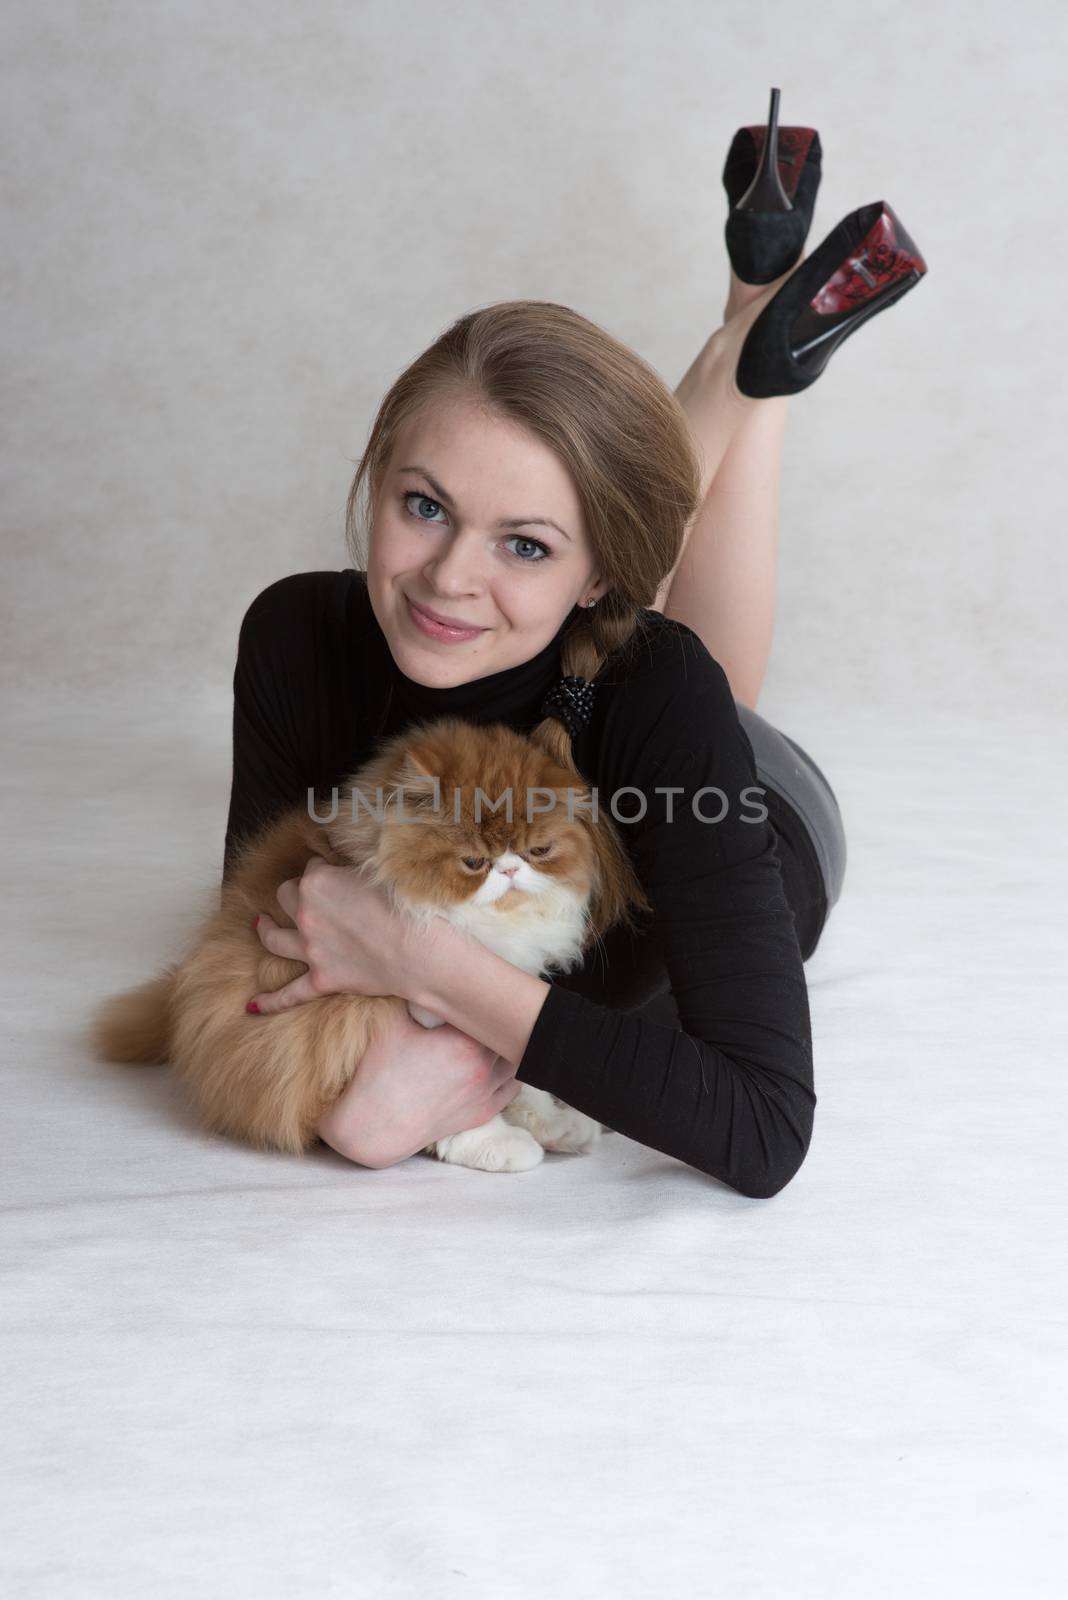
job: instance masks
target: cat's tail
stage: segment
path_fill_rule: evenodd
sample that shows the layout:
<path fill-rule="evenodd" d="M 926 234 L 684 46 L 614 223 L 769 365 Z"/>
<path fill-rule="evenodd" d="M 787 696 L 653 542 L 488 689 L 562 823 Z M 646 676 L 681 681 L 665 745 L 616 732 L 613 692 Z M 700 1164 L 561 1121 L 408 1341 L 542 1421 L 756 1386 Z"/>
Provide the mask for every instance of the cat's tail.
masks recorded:
<path fill-rule="evenodd" d="M 111 997 L 99 1005 L 93 1016 L 90 1031 L 92 1045 L 98 1059 L 133 1064 L 160 1064 L 168 1061 L 171 1036 L 171 1002 L 177 966 L 171 966 L 155 978 L 133 989 Z"/>

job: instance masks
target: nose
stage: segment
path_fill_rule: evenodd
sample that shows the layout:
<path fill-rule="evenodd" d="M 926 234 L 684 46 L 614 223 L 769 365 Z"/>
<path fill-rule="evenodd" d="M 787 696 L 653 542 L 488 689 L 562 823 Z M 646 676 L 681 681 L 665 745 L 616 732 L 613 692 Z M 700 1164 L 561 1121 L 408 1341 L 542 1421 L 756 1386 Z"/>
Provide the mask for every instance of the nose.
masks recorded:
<path fill-rule="evenodd" d="M 518 870 L 518 865 L 504 868 L 497 868 L 504 876 L 513 877 Z"/>
<path fill-rule="evenodd" d="M 480 548 L 477 536 L 466 538 L 460 534 L 447 541 L 444 548 L 425 565 L 424 577 L 439 594 L 452 597 L 469 596 L 481 592 L 482 583 L 479 573 Z"/>

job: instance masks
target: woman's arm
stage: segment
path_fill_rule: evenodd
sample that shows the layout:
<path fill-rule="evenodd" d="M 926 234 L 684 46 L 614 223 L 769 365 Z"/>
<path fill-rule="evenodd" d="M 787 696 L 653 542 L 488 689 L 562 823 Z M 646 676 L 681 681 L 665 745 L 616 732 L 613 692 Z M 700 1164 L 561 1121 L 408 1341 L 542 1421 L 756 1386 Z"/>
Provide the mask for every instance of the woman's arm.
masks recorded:
<path fill-rule="evenodd" d="M 377 1169 L 397 1164 L 442 1138 L 484 1124 L 514 1100 L 523 1087 L 516 1079 L 514 1066 L 475 1040 L 447 1025 L 432 1029 L 422 1028 L 399 1005 L 376 1033 L 347 1088 L 320 1120 L 317 1131 L 324 1142 L 355 1163 Z"/>
<path fill-rule="evenodd" d="M 718 1178 L 748 1197 L 767 1198 L 779 1192 L 799 1170 L 811 1140 L 814 1106 L 810 1016 L 799 948 L 771 840 L 732 879 L 734 894 L 744 883 L 760 909 L 728 916 L 723 930 L 764 967 L 744 974 L 737 960 L 705 948 L 703 982 L 692 986 L 694 954 L 677 946 L 667 962 L 682 1024 L 681 1030 L 608 1006 L 526 974 L 470 939 L 454 963 L 414 981 L 412 998 L 514 1063 L 519 1080 L 550 1092 L 622 1134 Z M 717 1015 L 704 1011 L 710 995 Z"/>
<path fill-rule="evenodd" d="M 750 1198 L 770 1198 L 787 1185 L 800 1169 L 810 1144 L 816 1098 L 813 1088 L 810 1015 L 793 917 L 782 894 L 777 858 L 755 856 L 748 882 L 752 893 L 763 897 L 763 908 L 748 915 L 725 914 L 720 921 L 723 938 L 739 940 L 737 958 L 707 945 L 699 956 L 699 978 L 686 951 L 674 943 L 666 960 L 682 1030 L 608 1007 L 570 990 L 554 986 L 542 1008 L 516 1072 L 521 1081 L 550 1092 L 625 1135 L 713 1176 Z"/>
<path fill-rule="evenodd" d="M 720 1179 L 746 1196 L 764 1198 L 778 1193 L 799 1170 L 810 1144 L 815 1103 L 808 994 L 793 916 L 784 892 L 773 834 L 767 821 L 744 821 L 757 814 L 761 790 L 725 673 L 688 629 L 679 641 L 686 671 L 677 660 L 656 691 L 637 687 L 605 733 L 609 789 L 633 784 L 648 796 L 646 818 L 626 827 L 638 873 L 655 912 L 648 933 L 669 974 L 682 1031 L 523 974 L 487 951 L 449 955 L 449 941 L 442 941 L 440 960 L 425 967 L 421 1002 L 517 1062 L 518 1079 L 552 1093 L 619 1132 Z M 729 803 L 722 821 L 702 821 L 723 809 L 716 792 L 721 791 Z M 671 798 L 654 793 L 659 786 L 676 790 Z"/>
<path fill-rule="evenodd" d="M 549 983 L 518 968 L 458 928 L 442 919 L 433 943 L 425 946 L 425 955 L 409 980 L 407 997 L 482 1042 L 510 1062 L 519 1062 L 551 988 Z"/>

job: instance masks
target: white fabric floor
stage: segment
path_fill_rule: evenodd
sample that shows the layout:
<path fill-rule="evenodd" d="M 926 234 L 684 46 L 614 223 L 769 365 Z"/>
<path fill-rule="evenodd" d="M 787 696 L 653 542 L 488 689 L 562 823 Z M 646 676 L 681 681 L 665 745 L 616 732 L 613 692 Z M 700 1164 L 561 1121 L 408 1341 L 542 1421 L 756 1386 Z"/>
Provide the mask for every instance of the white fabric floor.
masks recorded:
<path fill-rule="evenodd" d="M 52 1600 L 440 1596 L 730 1596 L 745 1600 L 879 1600 L 885 1596 L 1063 1596 L 1067 1425 L 1064 1225 L 1066 1076 L 1064 796 L 1068 767 L 1059 726 L 1017 713 L 1009 723 L 906 706 L 766 715 L 810 750 L 839 792 L 851 849 L 845 889 L 808 971 L 819 1099 L 812 1148 L 797 1178 L 773 1200 L 749 1201 L 708 1177 L 613 1134 L 590 1159 L 551 1155 L 531 1174 L 490 1177 L 419 1157 L 380 1173 L 358 1168 L 322 1146 L 300 1160 L 260 1154 L 199 1132 L 164 1069 L 133 1071 L 93 1063 L 80 1032 L 95 1001 L 152 973 L 216 894 L 229 789 L 229 702 L 148 712 L 132 697 L 127 705 L 25 700 L 6 714 L 13 752 L 1 777 L 8 824 L 3 1086 L 3 1594 Z"/>

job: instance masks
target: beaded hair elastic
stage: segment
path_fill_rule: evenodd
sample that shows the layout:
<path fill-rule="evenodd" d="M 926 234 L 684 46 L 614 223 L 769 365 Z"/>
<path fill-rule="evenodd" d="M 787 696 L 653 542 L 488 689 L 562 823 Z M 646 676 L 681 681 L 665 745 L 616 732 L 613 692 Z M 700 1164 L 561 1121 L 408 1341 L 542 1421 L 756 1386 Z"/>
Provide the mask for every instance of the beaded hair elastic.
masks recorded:
<path fill-rule="evenodd" d="M 595 684 L 579 676 L 564 676 L 546 696 L 542 703 L 539 713 L 540 717 L 554 717 L 563 723 L 573 738 L 588 725 L 592 713 Z"/>

